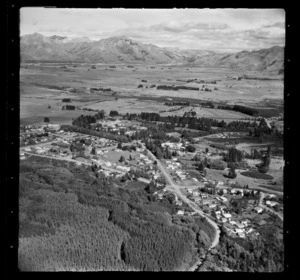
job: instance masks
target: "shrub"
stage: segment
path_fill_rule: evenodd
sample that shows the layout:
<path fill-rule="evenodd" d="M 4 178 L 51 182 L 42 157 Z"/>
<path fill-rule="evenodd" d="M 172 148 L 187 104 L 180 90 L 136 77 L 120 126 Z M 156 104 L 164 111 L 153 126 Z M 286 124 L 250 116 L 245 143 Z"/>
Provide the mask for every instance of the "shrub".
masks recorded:
<path fill-rule="evenodd" d="M 274 178 L 270 175 L 269 174 L 265 174 L 253 171 L 246 171 L 244 172 L 239 173 L 244 176 L 253 178 L 258 179 L 270 180 Z"/>
<path fill-rule="evenodd" d="M 214 143 L 209 145 L 211 146 L 211 147 L 223 150 L 228 150 L 228 147 L 226 145 L 219 143 Z"/>
<path fill-rule="evenodd" d="M 258 170 L 260 173 L 264 173 L 263 174 L 268 172 L 269 171 L 269 167 L 267 166 L 260 166 L 259 168 L 258 166 Z"/>
<path fill-rule="evenodd" d="M 222 170 L 223 170 L 227 167 L 227 163 L 222 160 L 216 159 L 218 160 L 210 161 L 208 162 L 207 167 L 211 169 Z"/>
<path fill-rule="evenodd" d="M 196 148 L 194 146 L 190 145 L 186 147 L 186 151 L 191 152 L 195 152 L 196 150 Z"/>

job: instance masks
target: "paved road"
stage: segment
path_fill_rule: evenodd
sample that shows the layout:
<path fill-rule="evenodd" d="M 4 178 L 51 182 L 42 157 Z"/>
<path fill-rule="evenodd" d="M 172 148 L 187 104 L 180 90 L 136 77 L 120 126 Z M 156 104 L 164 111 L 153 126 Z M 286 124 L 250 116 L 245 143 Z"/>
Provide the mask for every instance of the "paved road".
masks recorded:
<path fill-rule="evenodd" d="M 166 188 L 172 192 L 174 192 L 186 203 L 196 212 L 201 216 L 206 218 L 207 220 L 215 230 L 215 235 L 211 245 L 210 245 L 209 249 L 213 248 L 218 245 L 219 241 L 220 234 L 220 230 L 217 224 L 204 214 L 202 210 L 198 207 L 193 206 L 192 202 L 184 195 L 182 194 L 180 190 L 180 186 L 175 183 L 165 168 L 157 158 L 148 150 L 148 155 L 153 158 L 152 159 L 157 161 L 157 165 L 158 167 L 164 175 L 168 184 Z"/>

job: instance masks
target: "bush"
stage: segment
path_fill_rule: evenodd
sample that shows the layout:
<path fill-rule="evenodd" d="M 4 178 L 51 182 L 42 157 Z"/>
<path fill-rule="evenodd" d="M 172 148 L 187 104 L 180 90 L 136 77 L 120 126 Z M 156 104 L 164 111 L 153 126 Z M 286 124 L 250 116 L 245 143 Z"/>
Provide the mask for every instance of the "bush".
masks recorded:
<path fill-rule="evenodd" d="M 269 171 L 269 167 L 267 166 L 260 166 L 259 168 L 258 166 L 258 170 L 260 173 L 264 173 L 263 174 L 268 172 Z"/>
<path fill-rule="evenodd" d="M 211 169 L 221 170 L 225 170 L 223 169 L 227 168 L 227 163 L 222 160 L 216 159 L 218 160 L 210 161 L 208 162 L 207 167 Z"/>
<path fill-rule="evenodd" d="M 192 153 L 196 151 L 196 148 L 194 146 L 190 145 L 186 147 L 186 151 L 187 151 Z"/>
<path fill-rule="evenodd" d="M 274 178 L 270 175 L 269 174 L 265 174 L 253 171 L 246 171 L 244 172 L 239 173 L 244 176 L 253 178 L 258 179 L 270 180 Z"/>
<path fill-rule="evenodd" d="M 211 147 L 223 150 L 228 150 L 228 147 L 226 145 L 219 143 L 214 143 L 209 145 L 211 146 Z"/>

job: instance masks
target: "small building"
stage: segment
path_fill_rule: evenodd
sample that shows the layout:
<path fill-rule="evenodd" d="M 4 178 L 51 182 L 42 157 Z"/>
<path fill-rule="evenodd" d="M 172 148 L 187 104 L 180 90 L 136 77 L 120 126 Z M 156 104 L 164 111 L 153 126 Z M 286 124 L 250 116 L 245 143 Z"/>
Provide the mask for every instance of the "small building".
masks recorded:
<path fill-rule="evenodd" d="M 264 197 L 268 199 L 277 198 L 277 195 L 273 194 L 268 194 Z"/>
<path fill-rule="evenodd" d="M 257 223 L 259 226 L 265 225 L 267 222 L 264 220 L 262 220 Z"/>
<path fill-rule="evenodd" d="M 223 213 L 223 215 L 225 218 L 229 219 L 233 216 L 229 213 Z"/>
<path fill-rule="evenodd" d="M 182 210 L 178 210 L 177 215 L 184 215 L 184 211 Z"/>
<path fill-rule="evenodd" d="M 236 226 L 241 229 L 245 227 L 244 224 L 240 223 L 241 222 L 236 222 Z"/>
<path fill-rule="evenodd" d="M 266 205 L 271 206 L 269 207 L 273 207 L 279 204 L 277 203 L 279 202 L 272 201 L 266 201 Z"/>
<path fill-rule="evenodd" d="M 246 232 L 248 234 L 254 231 L 254 229 L 253 228 L 249 228 Z"/>
<path fill-rule="evenodd" d="M 209 208 L 211 208 L 212 209 L 217 207 L 217 204 L 209 204 Z"/>
<path fill-rule="evenodd" d="M 244 232 L 240 232 L 239 234 L 238 232 L 238 236 L 241 238 L 245 238 L 245 233 Z"/>
<path fill-rule="evenodd" d="M 258 206 L 253 209 L 258 213 L 258 214 L 263 212 L 263 208 Z"/>
<path fill-rule="evenodd" d="M 227 202 L 228 200 L 226 197 L 222 196 L 220 196 L 220 198 L 223 202 Z"/>

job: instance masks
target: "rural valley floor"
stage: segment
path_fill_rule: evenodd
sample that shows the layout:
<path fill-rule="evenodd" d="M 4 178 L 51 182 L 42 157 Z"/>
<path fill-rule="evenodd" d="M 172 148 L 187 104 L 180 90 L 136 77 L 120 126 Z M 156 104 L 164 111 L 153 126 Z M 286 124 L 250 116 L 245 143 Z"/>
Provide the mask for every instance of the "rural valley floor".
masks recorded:
<path fill-rule="evenodd" d="M 273 76 L 253 71 L 236 71 L 226 68 L 204 68 L 179 65 L 98 64 L 76 63 L 22 63 L 20 70 L 20 199 L 19 268 L 23 271 L 217 271 L 276 272 L 284 270 L 283 247 L 283 168 L 283 75 Z M 246 114 L 245 108 L 256 109 L 255 114 Z M 234 105 L 244 106 L 234 110 Z M 175 85 L 183 88 L 174 90 Z"/>

